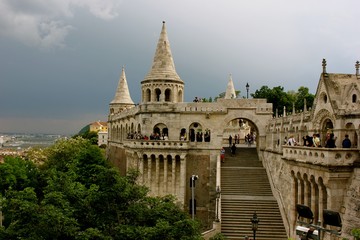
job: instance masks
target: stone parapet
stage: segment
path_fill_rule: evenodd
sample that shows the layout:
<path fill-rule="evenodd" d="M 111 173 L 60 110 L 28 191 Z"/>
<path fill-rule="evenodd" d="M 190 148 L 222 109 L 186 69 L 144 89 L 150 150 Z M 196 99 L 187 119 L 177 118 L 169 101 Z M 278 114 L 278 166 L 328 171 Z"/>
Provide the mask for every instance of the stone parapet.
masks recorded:
<path fill-rule="evenodd" d="M 142 148 L 147 149 L 145 148 L 160 149 L 175 149 L 173 148 L 180 149 L 187 149 L 189 145 L 187 141 L 180 141 L 160 140 L 135 140 L 131 139 L 133 140 L 127 140 L 123 141 L 124 146 L 127 147 L 134 149 L 135 148 Z"/>
<path fill-rule="evenodd" d="M 354 165 L 354 162 L 359 160 L 359 152 L 357 149 L 329 148 L 321 148 L 289 146 L 283 146 L 283 158 L 290 160 L 293 160 L 297 162 L 301 162 L 308 163 L 316 165 L 331 166 L 350 166 Z"/>

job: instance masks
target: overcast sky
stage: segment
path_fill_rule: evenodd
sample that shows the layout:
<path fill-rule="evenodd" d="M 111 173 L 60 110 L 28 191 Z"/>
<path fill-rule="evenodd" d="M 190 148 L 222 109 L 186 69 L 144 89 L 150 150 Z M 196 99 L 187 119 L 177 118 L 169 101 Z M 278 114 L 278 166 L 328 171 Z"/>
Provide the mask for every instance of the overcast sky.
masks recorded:
<path fill-rule="evenodd" d="M 214 97 L 225 90 L 231 73 L 235 88 L 241 91 L 241 97 L 246 95 L 245 84 L 249 83 L 251 93 L 265 85 L 270 87 L 283 86 L 285 91 L 296 90 L 301 86 L 309 87 L 311 93 L 315 93 L 322 68 L 321 63 L 324 57 L 327 61 L 327 72 L 332 73 L 355 73 L 355 62 L 360 59 L 360 0 L 304 0 L 300 1 L 278 0 L 184 0 L 178 1 L 158 0 L 0 0 L 0 132 L 35 133 L 58 133 L 75 134 L 88 123 L 99 120 L 106 121 L 109 103 L 113 99 L 123 64 L 125 69 L 131 96 L 135 103 L 140 102 L 140 83 L 150 69 L 163 21 L 165 22 L 177 72 L 185 84 L 185 101 L 191 102 L 194 97 Z"/>

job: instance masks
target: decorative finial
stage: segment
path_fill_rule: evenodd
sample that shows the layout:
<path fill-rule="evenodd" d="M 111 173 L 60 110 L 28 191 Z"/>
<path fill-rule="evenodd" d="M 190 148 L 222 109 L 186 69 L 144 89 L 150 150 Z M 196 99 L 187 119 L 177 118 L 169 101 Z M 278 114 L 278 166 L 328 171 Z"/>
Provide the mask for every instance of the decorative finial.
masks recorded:
<path fill-rule="evenodd" d="M 356 69 L 356 76 L 359 76 L 359 68 L 360 66 L 359 61 L 356 61 L 355 67 Z"/>
<path fill-rule="evenodd" d="M 326 66 L 327 64 L 325 59 L 322 60 L 323 73 L 326 73 Z"/>

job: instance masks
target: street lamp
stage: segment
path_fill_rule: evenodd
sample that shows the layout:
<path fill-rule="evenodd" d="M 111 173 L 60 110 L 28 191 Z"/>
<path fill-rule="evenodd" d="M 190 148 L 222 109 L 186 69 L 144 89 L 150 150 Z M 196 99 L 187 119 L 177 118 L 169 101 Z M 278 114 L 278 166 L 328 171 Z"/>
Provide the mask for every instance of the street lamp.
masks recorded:
<path fill-rule="evenodd" d="M 256 210 L 253 215 L 252 219 L 250 219 L 251 223 L 252 223 L 252 227 L 253 235 L 254 240 L 256 240 L 256 232 L 258 228 L 258 224 L 260 220 L 257 217 Z"/>
<path fill-rule="evenodd" d="M 246 86 L 247 94 L 247 100 L 248 98 L 249 88 L 249 84 L 247 82 Z"/>
<path fill-rule="evenodd" d="M 221 191 L 220 186 L 217 186 L 216 189 L 216 222 L 219 222 L 219 211 L 220 205 L 219 207 L 219 202 L 221 195 Z"/>
<path fill-rule="evenodd" d="M 190 187 L 192 188 L 191 205 L 191 211 L 192 219 L 194 220 L 196 208 L 195 197 L 194 188 L 195 190 L 195 182 L 198 178 L 198 175 L 192 175 L 190 179 Z"/>

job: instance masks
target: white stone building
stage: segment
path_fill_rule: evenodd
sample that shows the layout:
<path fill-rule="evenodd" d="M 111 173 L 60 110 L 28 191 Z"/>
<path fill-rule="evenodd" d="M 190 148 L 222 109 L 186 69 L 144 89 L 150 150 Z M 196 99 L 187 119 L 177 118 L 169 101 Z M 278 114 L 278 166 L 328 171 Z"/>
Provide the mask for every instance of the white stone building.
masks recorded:
<path fill-rule="evenodd" d="M 307 109 L 287 115 L 273 117 L 272 104 L 267 103 L 265 99 L 238 99 L 234 97 L 235 91 L 231 76 L 227 85 L 224 82 L 225 98 L 212 102 L 184 102 L 185 81 L 180 78 L 176 71 L 167 34 L 165 23 L 163 23 L 152 66 L 149 72 L 141 83 L 141 102 L 137 105 L 132 101 L 127 84 L 124 67 L 123 68 L 115 96 L 109 107 L 108 128 L 109 135 L 107 152 L 108 158 L 120 171 L 124 176 L 131 167 L 140 171 L 139 183 L 147 185 L 153 195 L 173 194 L 184 208 L 188 210 L 190 195 L 189 180 L 194 174 L 199 176 L 195 196 L 197 200 L 197 217 L 202 220 L 204 226 L 211 228 L 214 220 L 215 196 L 216 187 L 220 185 L 220 148 L 227 145 L 228 135 L 252 132 L 256 137 L 256 147 L 271 182 L 274 195 L 278 202 L 288 236 L 295 237 L 296 217 L 295 204 L 306 204 L 312 208 L 315 213 L 316 220 L 322 220 L 321 210 L 330 209 L 340 213 L 344 223 L 342 236 L 348 236 L 351 229 L 359 226 L 360 218 L 360 172 L 359 168 L 360 104 L 360 92 L 359 63 L 356 64 L 356 74 L 327 74 L 325 59 L 317 91 L 313 109 Z M 329 130 L 338 137 L 337 148 L 331 149 L 300 146 L 282 146 L 282 139 L 291 134 L 301 143 L 304 136 L 317 133 L 324 137 Z M 343 149 L 340 142 L 345 134 L 349 135 L 353 144 L 351 149 Z"/>

